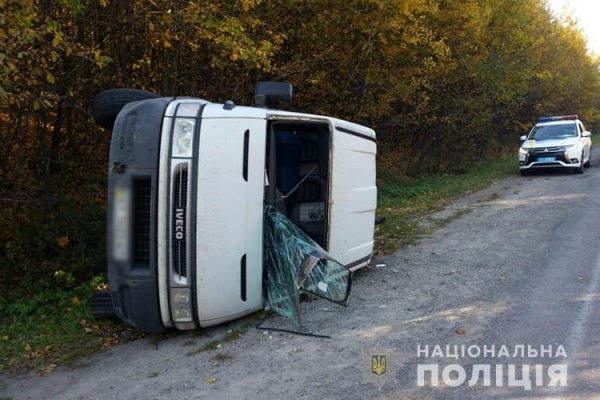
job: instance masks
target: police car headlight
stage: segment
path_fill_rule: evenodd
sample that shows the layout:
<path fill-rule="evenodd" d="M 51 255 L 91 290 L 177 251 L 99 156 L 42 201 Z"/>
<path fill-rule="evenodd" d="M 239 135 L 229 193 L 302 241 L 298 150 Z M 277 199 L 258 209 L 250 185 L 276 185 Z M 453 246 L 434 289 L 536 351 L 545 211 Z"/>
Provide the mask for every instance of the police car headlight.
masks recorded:
<path fill-rule="evenodd" d="M 528 153 L 528 149 L 523 148 L 519 148 L 519 153 L 522 154 L 527 155 Z"/>
<path fill-rule="evenodd" d="M 192 149 L 195 126 L 195 119 L 176 118 L 175 122 L 173 136 L 172 157 L 183 157 L 192 158 Z"/>

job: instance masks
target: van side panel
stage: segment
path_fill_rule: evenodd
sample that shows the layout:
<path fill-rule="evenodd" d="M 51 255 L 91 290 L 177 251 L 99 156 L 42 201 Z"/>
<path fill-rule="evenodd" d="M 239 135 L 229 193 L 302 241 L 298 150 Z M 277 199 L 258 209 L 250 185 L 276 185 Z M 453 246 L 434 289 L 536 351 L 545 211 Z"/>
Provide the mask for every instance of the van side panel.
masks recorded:
<path fill-rule="evenodd" d="M 265 183 L 265 154 L 266 120 L 253 118 L 203 118 L 201 124 L 198 161 L 197 232 L 196 251 L 197 257 L 196 272 L 198 317 L 201 326 L 209 326 L 250 313 L 262 307 L 263 202 Z M 211 114 L 206 109 L 204 115 Z"/>
<path fill-rule="evenodd" d="M 377 201 L 376 174 L 376 145 L 373 132 L 369 130 L 370 135 L 359 132 L 355 133 L 350 129 L 341 129 L 337 123 L 333 131 L 331 167 L 331 189 L 329 245 L 328 250 L 339 262 L 353 269 L 365 266 L 370 259 L 373 251 L 374 224 Z"/>

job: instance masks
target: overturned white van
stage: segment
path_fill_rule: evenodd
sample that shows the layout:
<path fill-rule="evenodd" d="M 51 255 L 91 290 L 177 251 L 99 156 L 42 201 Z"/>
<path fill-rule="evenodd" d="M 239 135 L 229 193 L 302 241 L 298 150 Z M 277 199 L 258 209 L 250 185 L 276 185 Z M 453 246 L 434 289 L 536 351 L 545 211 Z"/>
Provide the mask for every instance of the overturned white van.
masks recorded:
<path fill-rule="evenodd" d="M 263 106 L 270 97 L 284 99 L 291 96 L 291 85 L 277 83 L 263 83 L 257 86 L 257 107 L 213 103 L 198 98 L 168 98 L 130 89 L 114 89 L 101 93 L 96 100 L 94 115 L 97 122 L 112 131 L 109 172 L 108 209 L 108 249 L 109 307 L 124 321 L 146 332 L 159 332 L 173 326 L 179 329 L 191 329 L 213 325 L 240 317 L 263 308 L 267 302 L 265 260 L 265 207 L 271 205 L 349 270 L 355 270 L 368 264 L 372 255 L 377 191 L 375 180 L 376 139 L 373 129 L 335 118 L 270 109 Z"/>

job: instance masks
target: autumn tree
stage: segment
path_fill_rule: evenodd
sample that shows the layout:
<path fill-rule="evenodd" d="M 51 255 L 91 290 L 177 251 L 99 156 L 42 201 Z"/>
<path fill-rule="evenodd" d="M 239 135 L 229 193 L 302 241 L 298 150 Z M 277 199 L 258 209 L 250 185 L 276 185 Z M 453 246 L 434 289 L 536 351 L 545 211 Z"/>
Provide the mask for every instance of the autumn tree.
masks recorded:
<path fill-rule="evenodd" d="M 213 101 L 233 100 L 240 104 L 252 104 L 254 84 L 260 80 L 288 81 L 294 85 L 295 98 L 290 106 L 295 110 L 331 115 L 371 126 L 379 133 L 379 167 L 400 175 L 463 171 L 478 162 L 505 152 L 514 152 L 518 139 L 540 115 L 579 113 L 589 126 L 600 123 L 599 61 L 586 53 L 585 41 L 574 19 L 554 16 L 544 0 L 352 0 L 335 2 L 322 0 L 171 0 L 167 1 L 65 0 L 0 0 L 0 263 L 0 294 L 11 291 L 21 281 L 39 280 L 48 285 L 81 282 L 104 270 L 104 212 L 109 133 L 93 125 L 90 110 L 95 94 L 115 86 L 145 89 L 167 96 L 197 96 Z M 10 273 L 17 265 L 21 275 Z"/>

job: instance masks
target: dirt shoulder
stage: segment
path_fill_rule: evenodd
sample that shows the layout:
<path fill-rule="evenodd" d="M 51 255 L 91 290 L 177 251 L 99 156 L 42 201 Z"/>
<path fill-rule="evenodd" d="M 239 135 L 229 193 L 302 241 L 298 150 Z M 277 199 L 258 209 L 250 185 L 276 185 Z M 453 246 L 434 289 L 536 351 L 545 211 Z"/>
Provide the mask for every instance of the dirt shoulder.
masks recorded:
<path fill-rule="evenodd" d="M 375 260 L 381 267 L 361 270 L 355 275 L 349 307 L 345 309 L 321 300 L 302 304 L 303 324 L 319 334 L 330 335 L 330 340 L 251 328 L 236 330 L 242 326 L 256 323 L 256 317 L 204 331 L 202 336 L 182 335 L 156 343 L 149 338 L 117 346 L 82 360 L 76 365 L 58 368 L 52 374 L 41 376 L 34 373 L 1 377 L 0 397 L 19 399 L 120 399 L 179 398 L 242 399 L 315 398 L 332 399 L 421 397 L 425 394 L 415 388 L 414 364 L 418 343 L 457 343 L 466 335 L 473 337 L 486 328 L 486 317 L 496 312 L 495 305 L 485 300 L 492 293 L 502 290 L 511 280 L 511 263 L 492 242 L 510 242 L 511 230 L 500 217 L 506 201 L 514 201 L 528 194 L 520 192 L 524 181 L 519 177 L 511 177 L 497 182 L 487 189 L 456 200 L 443 211 L 429 216 L 423 223 L 442 226 L 414 245 Z M 385 383 L 380 394 L 370 372 L 370 353 L 377 348 L 394 349 L 396 380 Z M 275 318 L 265 321 L 266 326 L 281 326 L 281 320 Z"/>

